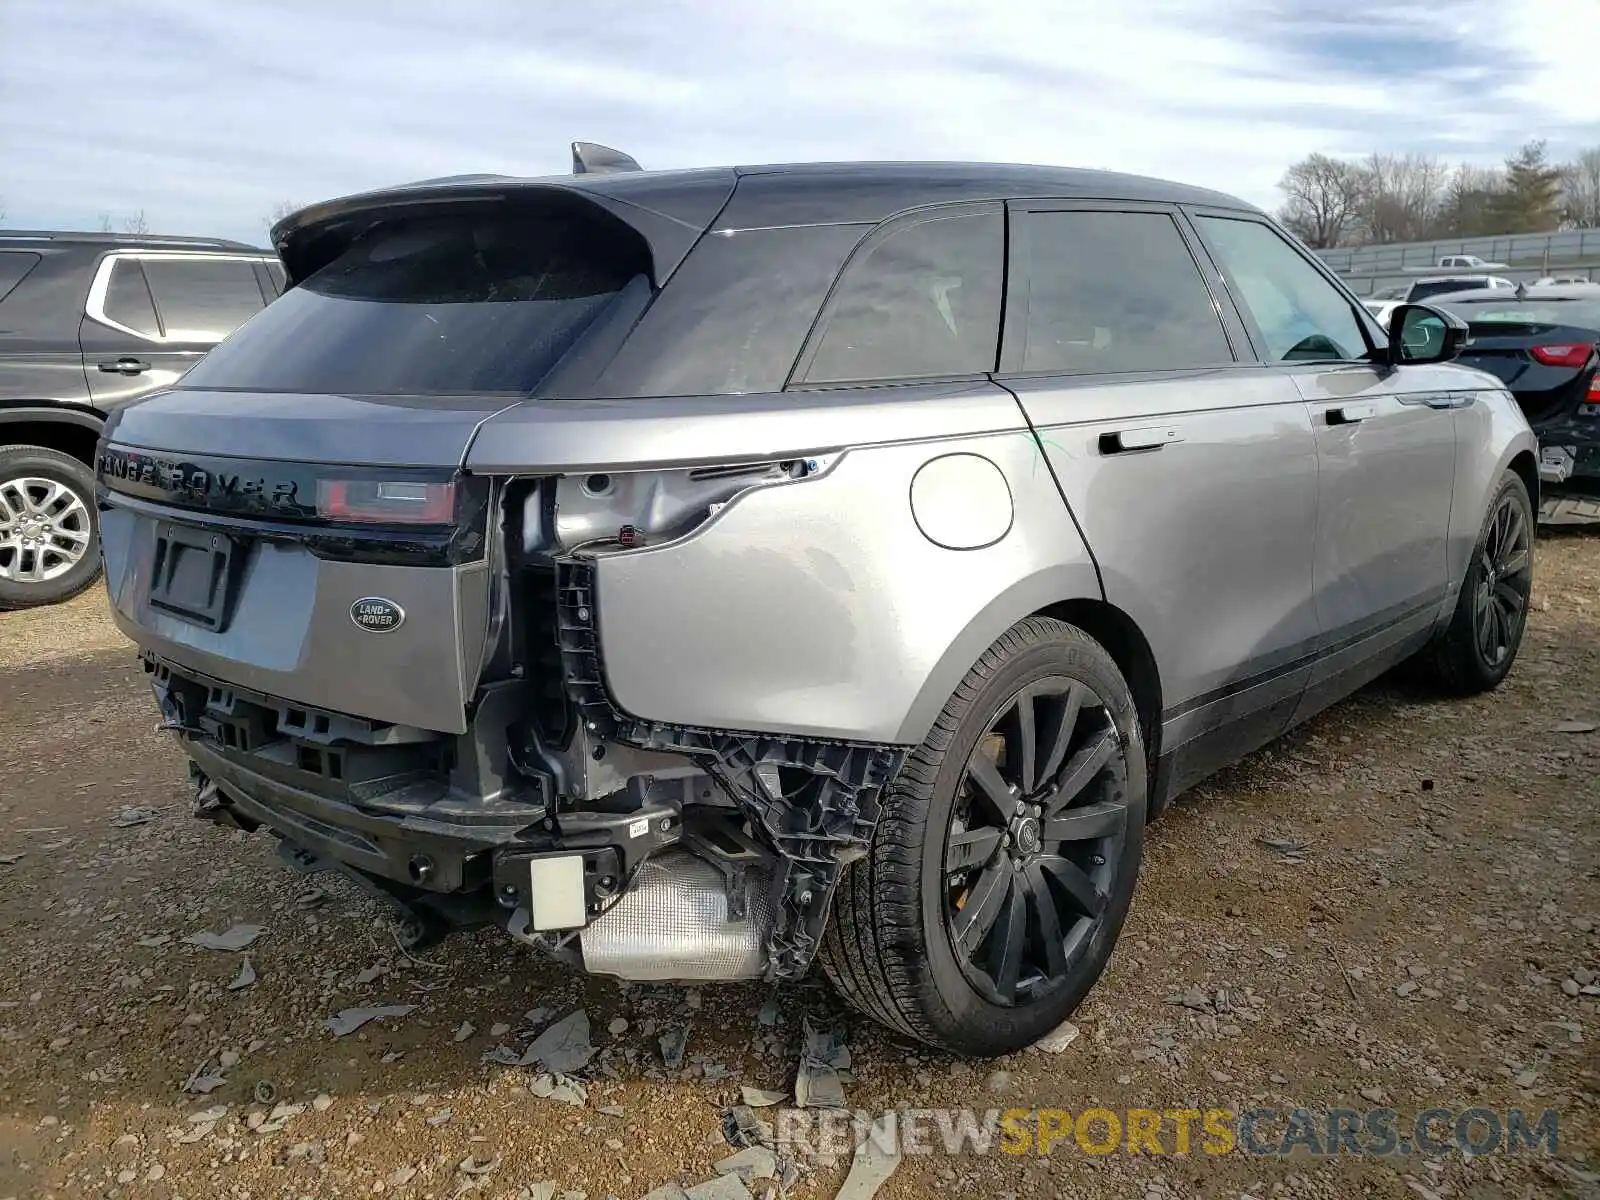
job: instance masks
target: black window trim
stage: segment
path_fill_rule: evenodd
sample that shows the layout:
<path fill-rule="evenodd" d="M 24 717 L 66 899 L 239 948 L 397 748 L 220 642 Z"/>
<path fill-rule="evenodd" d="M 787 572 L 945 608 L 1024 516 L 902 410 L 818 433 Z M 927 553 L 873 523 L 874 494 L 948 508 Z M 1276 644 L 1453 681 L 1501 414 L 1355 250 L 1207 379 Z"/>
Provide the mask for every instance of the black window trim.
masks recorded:
<path fill-rule="evenodd" d="M 1007 291 L 1003 306 L 999 375 L 1008 378 L 1160 378 L 1242 366 L 1250 345 L 1244 326 L 1216 268 L 1184 218 L 1181 207 L 1175 203 L 1114 199 L 1072 199 L 1024 199 L 1007 202 L 1010 215 L 1008 244 Z M 1138 369 L 1102 373 L 1066 372 L 1055 369 L 1028 371 L 1021 368 L 1025 351 L 1029 295 L 1032 217 L 1037 214 L 1065 212 L 1153 213 L 1169 217 L 1189 253 L 1223 331 L 1231 356 L 1214 364 Z"/>
<path fill-rule="evenodd" d="M 828 391 L 853 388 L 983 381 L 989 379 L 997 367 L 999 338 L 1006 322 L 1006 300 L 1010 234 L 1005 201 L 993 200 L 947 202 L 921 206 L 894 214 L 874 226 L 852 248 L 829 287 L 781 391 Z M 997 330 L 997 359 L 986 371 L 951 374 L 906 375 L 854 380 L 810 381 L 806 379 L 837 308 L 842 284 L 854 265 L 865 260 L 882 242 L 904 230 L 934 221 L 973 215 L 998 215 L 1002 218 L 1001 271 L 1001 308 Z"/>
<path fill-rule="evenodd" d="M 1184 205 L 1182 209 L 1192 228 L 1202 253 L 1206 255 L 1241 322 L 1256 364 L 1271 369 L 1301 370 L 1332 365 L 1374 365 L 1380 349 L 1388 347 L 1387 335 L 1382 326 L 1343 280 L 1316 256 L 1307 252 L 1295 237 L 1275 221 L 1258 212 L 1204 206 Z M 1367 353 L 1358 358 L 1280 361 L 1269 358 L 1265 336 L 1243 299 L 1239 288 L 1208 237 L 1199 218 L 1227 219 L 1264 226 L 1280 239 L 1343 297 L 1367 345 Z"/>
<path fill-rule="evenodd" d="M 267 261 L 270 256 L 258 253 L 244 253 L 155 249 L 118 249 L 103 254 L 97 264 L 83 308 L 84 315 L 98 324 L 142 341 L 158 345 L 172 343 L 185 345 L 196 344 L 187 339 L 173 339 L 167 335 L 160 309 L 146 278 L 145 285 L 150 294 L 161 333 L 157 338 L 123 325 L 107 315 L 104 306 L 112 272 L 119 261 L 132 260 L 140 264 L 151 260 L 174 261 L 240 261 L 254 265 Z M 145 276 L 141 264 L 140 275 Z M 263 294 L 263 305 L 267 302 Z"/>

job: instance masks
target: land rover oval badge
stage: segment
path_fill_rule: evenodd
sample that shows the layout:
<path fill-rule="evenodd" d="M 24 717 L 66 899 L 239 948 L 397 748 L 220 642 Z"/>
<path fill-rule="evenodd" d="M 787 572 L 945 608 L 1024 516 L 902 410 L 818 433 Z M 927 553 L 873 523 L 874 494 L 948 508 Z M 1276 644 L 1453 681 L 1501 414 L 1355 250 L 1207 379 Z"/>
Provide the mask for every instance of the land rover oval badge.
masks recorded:
<path fill-rule="evenodd" d="M 405 621 L 405 612 L 397 603 L 382 597 L 366 597 L 356 600 L 350 607 L 350 618 L 360 628 L 368 632 L 387 633 L 399 628 Z"/>

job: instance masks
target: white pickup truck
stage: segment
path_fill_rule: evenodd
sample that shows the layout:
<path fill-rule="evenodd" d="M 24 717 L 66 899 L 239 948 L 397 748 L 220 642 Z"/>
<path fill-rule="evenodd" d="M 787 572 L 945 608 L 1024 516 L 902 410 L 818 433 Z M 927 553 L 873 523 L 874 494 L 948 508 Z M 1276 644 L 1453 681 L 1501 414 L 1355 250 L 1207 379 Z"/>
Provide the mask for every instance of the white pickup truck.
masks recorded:
<path fill-rule="evenodd" d="M 1439 269 L 1480 271 L 1485 270 L 1506 269 L 1507 263 L 1487 261 L 1472 255 L 1457 254 L 1441 256 L 1436 264 Z"/>

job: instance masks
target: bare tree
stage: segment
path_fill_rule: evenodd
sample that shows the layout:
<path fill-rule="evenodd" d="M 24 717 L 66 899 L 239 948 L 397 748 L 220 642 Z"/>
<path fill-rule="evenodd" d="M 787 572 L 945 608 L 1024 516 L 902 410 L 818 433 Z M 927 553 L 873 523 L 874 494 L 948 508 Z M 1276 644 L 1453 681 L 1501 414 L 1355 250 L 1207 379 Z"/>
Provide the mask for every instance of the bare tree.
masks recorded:
<path fill-rule="evenodd" d="M 107 212 L 100 212 L 98 220 L 99 233 L 110 233 L 114 232 L 114 226 L 112 216 Z"/>
<path fill-rule="evenodd" d="M 1366 163 L 1370 189 L 1366 217 L 1369 235 L 1374 242 L 1402 242 L 1422 240 L 1431 235 L 1441 204 L 1450 168 L 1436 156 L 1417 154 L 1374 154 Z"/>
<path fill-rule="evenodd" d="M 1561 169 L 1562 206 L 1561 216 L 1565 225 L 1574 228 L 1600 228 L 1600 145 L 1581 152 L 1573 162 L 1564 165 Z"/>
<path fill-rule="evenodd" d="M 1318 153 L 1314 153 L 1290 167 L 1278 185 L 1287 198 L 1281 214 L 1284 224 L 1313 248 L 1321 249 L 1339 245 L 1355 230 L 1367 192 L 1367 176 L 1361 165 Z"/>
<path fill-rule="evenodd" d="M 142 208 L 122 221 L 122 232 L 131 235 L 144 235 L 150 233 L 148 221 Z"/>
<path fill-rule="evenodd" d="M 279 200 L 272 205 L 265 219 L 265 223 L 270 227 L 292 213 L 303 207 L 299 202 L 290 200 Z"/>

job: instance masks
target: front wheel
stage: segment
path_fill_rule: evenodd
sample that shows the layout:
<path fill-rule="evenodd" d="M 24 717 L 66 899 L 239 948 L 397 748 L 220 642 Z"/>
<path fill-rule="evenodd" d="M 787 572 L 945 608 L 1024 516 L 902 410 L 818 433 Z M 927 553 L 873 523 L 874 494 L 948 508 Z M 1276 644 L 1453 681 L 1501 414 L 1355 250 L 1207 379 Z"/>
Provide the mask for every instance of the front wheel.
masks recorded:
<path fill-rule="evenodd" d="M 1133 697 L 1110 655 L 1081 629 L 1035 616 L 1013 626 L 974 666 L 886 793 L 870 853 L 845 871 L 820 959 L 845 1000 L 892 1029 L 951 1052 L 986 1057 L 1011 1053 L 1035 1042 L 1071 1014 L 1102 972 L 1129 908 L 1140 859 L 1147 806 L 1145 756 Z"/>
<path fill-rule="evenodd" d="M 94 502 L 93 477 L 86 465 L 59 451 L 37 446 L 0 447 L 0 609 L 15 609 L 57 603 L 80 593 L 94 582 L 100 571 L 97 516 Z"/>
<path fill-rule="evenodd" d="M 1422 664 L 1437 685 L 1456 696 L 1476 694 L 1497 688 L 1512 668 L 1524 635 L 1533 579 L 1534 515 L 1526 486 L 1515 473 L 1507 470 L 1495 492 L 1466 570 L 1455 612 L 1449 625 L 1421 655 Z"/>

